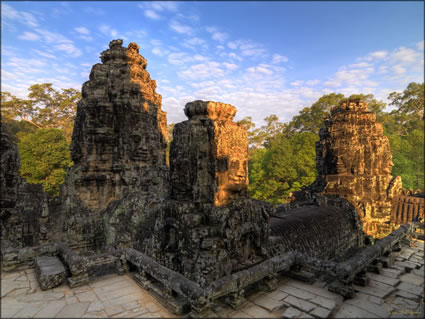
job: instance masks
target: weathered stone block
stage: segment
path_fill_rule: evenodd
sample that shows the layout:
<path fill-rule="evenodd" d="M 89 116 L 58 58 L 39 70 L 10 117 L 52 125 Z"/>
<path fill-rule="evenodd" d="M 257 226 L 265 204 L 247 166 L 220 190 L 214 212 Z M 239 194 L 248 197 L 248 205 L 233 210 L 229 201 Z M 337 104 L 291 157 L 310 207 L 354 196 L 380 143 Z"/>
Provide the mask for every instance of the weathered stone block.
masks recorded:
<path fill-rule="evenodd" d="M 40 286 L 42 290 L 46 290 L 61 285 L 64 281 L 66 277 L 66 271 L 64 266 L 61 262 L 58 257 L 48 257 L 42 256 L 44 257 L 37 257 L 35 260 L 35 264 L 36 276 L 39 282 Z"/>

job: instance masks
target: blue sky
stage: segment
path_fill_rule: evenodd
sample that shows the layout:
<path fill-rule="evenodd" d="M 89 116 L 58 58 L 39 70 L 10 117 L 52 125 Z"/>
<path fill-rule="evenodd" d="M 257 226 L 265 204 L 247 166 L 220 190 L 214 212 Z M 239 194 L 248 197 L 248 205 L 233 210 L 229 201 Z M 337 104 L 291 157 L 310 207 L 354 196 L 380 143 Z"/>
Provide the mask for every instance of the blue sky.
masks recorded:
<path fill-rule="evenodd" d="M 304 107 L 309 106 L 321 96 L 335 91 L 343 94 L 370 93 L 385 101 L 390 92 L 403 90 L 411 81 L 424 82 L 424 1 L 408 1 L 306 2 L 259 2 L 163 2 L 153 1 L 123 2 L 74 2 L 2 1 L 1 79 L 2 91 L 8 91 L 20 97 L 25 97 L 29 86 L 36 83 L 51 82 L 57 89 L 73 87 L 79 89 L 88 78 L 91 66 L 100 62 L 99 56 L 111 40 L 121 38 L 125 45 L 134 41 L 141 47 L 140 52 L 148 61 L 148 71 L 158 84 L 157 91 L 163 98 L 163 109 L 167 112 L 168 122 L 179 122 L 186 119 L 182 111 L 186 103 L 198 99 L 213 100 L 232 104 L 238 108 L 237 120 L 250 115 L 259 126 L 267 115 L 276 114 L 283 121 L 288 121 Z"/>

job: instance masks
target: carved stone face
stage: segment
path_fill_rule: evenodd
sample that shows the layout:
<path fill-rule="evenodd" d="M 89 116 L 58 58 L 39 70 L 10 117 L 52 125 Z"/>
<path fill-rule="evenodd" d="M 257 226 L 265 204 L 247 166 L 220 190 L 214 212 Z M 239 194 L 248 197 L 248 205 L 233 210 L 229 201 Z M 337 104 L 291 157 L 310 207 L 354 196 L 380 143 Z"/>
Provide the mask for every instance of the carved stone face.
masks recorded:
<path fill-rule="evenodd" d="M 235 147 L 228 147 L 227 170 L 222 172 L 217 173 L 218 181 L 218 191 L 216 197 L 215 203 L 219 206 L 227 204 L 231 199 L 237 197 L 242 192 L 246 191 L 248 186 L 248 173 L 247 150 L 247 144 L 245 149 L 245 141 L 236 141 Z"/>
<path fill-rule="evenodd" d="M 141 162 L 146 163 L 150 162 L 150 157 L 148 144 L 149 142 L 149 138 L 148 136 L 141 133 L 134 132 L 130 137 L 131 141 L 131 156 L 130 154 L 131 159 L 137 161 Z"/>
<path fill-rule="evenodd" d="M 248 178 L 247 169 L 247 161 L 235 158 L 230 161 L 228 173 L 228 182 L 224 186 L 224 190 L 233 191 L 239 191 L 243 190 L 247 188 L 247 176 Z"/>

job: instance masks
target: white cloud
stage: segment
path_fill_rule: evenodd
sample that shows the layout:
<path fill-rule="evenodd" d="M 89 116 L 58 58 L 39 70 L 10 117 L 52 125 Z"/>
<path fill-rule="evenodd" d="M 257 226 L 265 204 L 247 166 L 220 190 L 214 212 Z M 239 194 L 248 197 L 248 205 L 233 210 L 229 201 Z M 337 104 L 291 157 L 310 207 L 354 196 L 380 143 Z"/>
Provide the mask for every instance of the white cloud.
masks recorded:
<path fill-rule="evenodd" d="M 169 24 L 169 27 L 176 32 L 182 34 L 191 35 L 193 31 L 191 27 L 186 25 L 181 24 L 177 21 L 176 20 L 172 20 Z"/>
<path fill-rule="evenodd" d="M 303 84 L 304 82 L 305 81 L 297 80 L 299 81 L 294 81 L 289 84 L 292 86 L 299 86 Z"/>
<path fill-rule="evenodd" d="M 351 68 L 362 68 L 371 67 L 372 65 L 372 64 L 365 62 L 360 62 L 362 63 L 352 64 L 348 66 Z"/>
<path fill-rule="evenodd" d="M 231 53 L 228 53 L 228 56 L 231 58 L 237 59 L 237 60 L 241 61 L 244 59 L 238 56 L 238 55 L 233 52 L 229 52 Z"/>
<path fill-rule="evenodd" d="M 111 26 L 103 24 L 103 25 L 100 26 L 99 29 L 104 35 L 115 38 L 118 36 L 118 31 L 112 28 Z"/>
<path fill-rule="evenodd" d="M 39 40 L 40 38 L 37 34 L 30 32 L 25 32 L 17 38 L 19 38 L 19 39 L 23 40 L 27 40 L 32 41 Z"/>
<path fill-rule="evenodd" d="M 168 55 L 168 61 L 170 64 L 177 65 L 182 65 L 188 62 L 192 61 L 192 58 L 185 53 L 183 52 L 176 52 Z"/>
<path fill-rule="evenodd" d="M 203 62 L 209 60 L 209 58 L 208 57 L 197 54 L 193 56 L 193 59 L 196 61 Z"/>
<path fill-rule="evenodd" d="M 36 52 L 39 55 L 43 57 L 45 57 L 51 59 L 56 59 L 56 56 L 52 54 L 46 53 L 48 52 L 40 51 L 35 49 L 32 51 Z"/>
<path fill-rule="evenodd" d="M 78 37 L 86 41 L 93 41 L 93 37 L 85 35 L 81 35 Z"/>
<path fill-rule="evenodd" d="M 138 4 L 138 7 L 142 9 L 151 9 L 157 11 L 165 11 L 176 12 L 178 9 L 178 3 L 174 1 L 147 1 L 149 2 L 145 2 Z"/>
<path fill-rule="evenodd" d="M 215 27 L 213 27 L 209 26 L 211 27 L 206 27 L 207 33 L 208 31 L 211 35 L 213 40 L 220 41 L 218 42 L 223 42 L 228 38 L 228 34 L 223 32 L 219 32 L 217 28 Z"/>
<path fill-rule="evenodd" d="M 161 18 L 160 15 L 159 15 L 154 11 L 149 9 L 144 11 L 144 15 L 149 18 L 155 20 L 157 20 Z"/>
<path fill-rule="evenodd" d="M 73 29 L 75 30 L 75 31 L 81 34 L 85 35 L 89 35 L 90 33 L 90 31 L 85 27 L 77 27 Z"/>
<path fill-rule="evenodd" d="M 185 79 L 196 80 L 213 77 L 220 77 L 224 75 L 224 71 L 220 67 L 220 63 L 212 61 L 209 62 L 193 65 L 188 69 L 184 71 L 178 73 L 179 76 Z"/>
<path fill-rule="evenodd" d="M 385 58 L 388 54 L 388 52 L 386 51 L 375 51 L 377 52 L 373 52 L 368 55 L 371 57 L 377 59 L 381 59 Z"/>
<path fill-rule="evenodd" d="M 424 51 L 424 40 L 421 41 L 416 44 L 417 49 L 421 51 Z"/>
<path fill-rule="evenodd" d="M 287 62 L 288 60 L 289 59 L 285 56 L 284 56 L 277 54 L 273 54 L 272 58 L 272 62 L 270 63 L 274 64 L 278 64 L 283 62 Z"/>
<path fill-rule="evenodd" d="M 65 52 L 69 55 L 73 57 L 78 57 L 82 55 L 82 54 L 81 50 L 75 47 L 73 43 L 64 43 L 56 45 L 55 44 L 54 48 L 60 51 L 64 51 Z"/>
<path fill-rule="evenodd" d="M 227 44 L 229 48 L 233 49 L 237 49 L 238 47 L 238 43 L 236 42 L 228 42 Z"/>
<path fill-rule="evenodd" d="M 231 63 L 223 63 L 223 64 L 226 68 L 230 70 L 234 70 L 238 68 L 239 66 L 235 64 Z"/>
<path fill-rule="evenodd" d="M 387 66 L 383 65 L 381 66 L 380 66 L 378 71 L 380 74 L 384 74 L 388 72 L 387 70 Z"/>
<path fill-rule="evenodd" d="M 208 45 L 205 40 L 202 39 L 197 37 L 191 37 L 193 38 L 184 39 L 182 45 L 193 50 L 199 50 L 199 46 L 203 49 L 207 49 L 208 47 Z"/>
<path fill-rule="evenodd" d="M 258 73 L 256 72 L 262 73 L 268 75 L 272 75 L 273 73 L 274 72 L 263 65 L 260 65 L 256 67 L 251 67 L 247 69 L 248 72 L 253 73 Z"/>
<path fill-rule="evenodd" d="M 412 64 L 416 62 L 418 62 L 421 57 L 421 56 L 418 52 L 414 50 L 409 48 L 402 47 L 398 49 L 393 53 L 392 53 L 390 58 L 392 63 L 399 63 L 403 65 L 407 65 Z M 423 57 L 422 55 L 422 59 L 423 61 Z"/>
<path fill-rule="evenodd" d="M 35 29 L 36 32 L 40 34 L 43 38 L 44 41 L 48 43 L 72 43 L 72 41 L 67 38 L 63 35 L 59 33 L 54 32 L 43 29 Z"/>
<path fill-rule="evenodd" d="M 162 45 L 162 41 L 157 39 L 154 39 L 150 40 L 150 43 L 154 46 L 160 46 Z"/>
<path fill-rule="evenodd" d="M 185 44 L 186 43 L 190 45 L 201 45 L 205 44 L 205 40 L 195 37 L 188 39 L 185 40 Z"/>
<path fill-rule="evenodd" d="M 168 50 L 164 50 L 158 47 L 154 47 L 152 50 L 152 53 L 158 56 L 164 56 L 168 54 L 169 52 Z"/>
<path fill-rule="evenodd" d="M 1 5 L 1 9 L 2 13 L 1 15 L 2 19 L 16 20 L 17 21 L 31 27 L 38 27 L 39 25 L 38 21 L 37 20 L 34 16 L 33 14 L 24 11 L 20 11 L 16 10 L 11 6 L 2 2 Z"/>
<path fill-rule="evenodd" d="M 359 69 L 354 69 L 348 70 L 343 66 L 332 78 L 324 83 L 325 85 L 333 87 L 339 87 L 343 85 L 352 87 L 352 86 L 356 87 L 363 86 L 377 86 L 379 83 L 369 80 L 369 75 L 374 72 L 374 68 L 371 67 Z"/>
<path fill-rule="evenodd" d="M 320 81 L 320 80 L 311 80 L 304 82 L 308 85 L 313 85 L 311 86 L 316 85 L 321 82 Z"/>
<path fill-rule="evenodd" d="M 405 73 L 406 73 L 406 68 L 405 68 L 401 65 L 398 64 L 398 65 L 391 66 L 393 67 L 391 68 L 393 72 L 397 75 L 401 75 Z"/>
<path fill-rule="evenodd" d="M 240 41 L 239 48 L 241 51 L 241 55 L 245 56 L 258 57 L 265 57 L 266 53 L 266 51 L 260 44 L 249 41 Z"/>

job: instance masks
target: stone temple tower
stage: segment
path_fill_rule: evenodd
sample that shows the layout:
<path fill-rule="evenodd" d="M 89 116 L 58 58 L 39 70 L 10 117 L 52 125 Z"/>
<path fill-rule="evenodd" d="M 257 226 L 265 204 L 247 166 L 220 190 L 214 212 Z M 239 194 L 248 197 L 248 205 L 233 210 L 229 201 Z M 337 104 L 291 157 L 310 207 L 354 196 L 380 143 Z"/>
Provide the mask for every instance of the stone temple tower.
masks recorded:
<path fill-rule="evenodd" d="M 146 69 L 147 63 L 144 57 L 139 54 L 139 46 L 131 42 L 126 49 L 122 44 L 122 40 L 112 40 L 108 49 L 102 52 L 100 57 L 102 62 L 92 67 L 89 80 L 82 85 L 82 99 L 78 105 L 71 146 L 71 153 L 74 164 L 67 177 L 62 196 L 67 217 L 66 225 L 68 236 L 72 241 L 80 242 L 83 237 L 101 237 L 104 211 L 111 203 L 119 200 L 132 193 L 138 193 L 138 198 L 155 196 L 162 198 L 167 193 L 168 179 L 168 169 L 165 158 L 168 132 L 165 112 L 161 111 L 161 96 L 156 93 L 156 82 L 152 80 Z M 92 240 L 86 238 L 87 244 Z"/>
<path fill-rule="evenodd" d="M 320 191 L 325 194 L 334 194 L 346 198 L 354 205 L 361 216 L 364 231 L 369 235 L 376 237 L 381 237 L 391 231 L 389 224 L 392 202 L 401 190 L 401 178 L 391 176 L 393 161 L 388 138 L 383 135 L 383 128 L 381 124 L 376 122 L 376 115 L 367 109 L 367 104 L 358 100 L 349 100 L 343 102 L 332 110 L 330 119 L 325 122 L 325 128 L 320 131 L 320 140 L 316 145 L 317 164 L 318 176 L 316 181 L 313 185 L 316 191 Z"/>
<path fill-rule="evenodd" d="M 185 114 L 190 119 L 175 125 L 170 153 L 170 198 L 164 202 L 156 221 L 154 233 L 150 244 L 144 247 L 144 252 L 162 265 L 180 273 L 202 286 L 206 286 L 215 280 L 236 271 L 255 264 L 266 258 L 266 246 L 270 232 L 269 221 L 272 209 L 271 204 L 251 199 L 247 196 L 248 176 L 247 166 L 248 154 L 248 138 L 246 128 L 232 121 L 237 109 L 233 105 L 209 101 L 196 101 L 185 104 Z"/>

